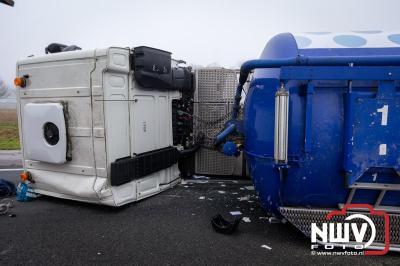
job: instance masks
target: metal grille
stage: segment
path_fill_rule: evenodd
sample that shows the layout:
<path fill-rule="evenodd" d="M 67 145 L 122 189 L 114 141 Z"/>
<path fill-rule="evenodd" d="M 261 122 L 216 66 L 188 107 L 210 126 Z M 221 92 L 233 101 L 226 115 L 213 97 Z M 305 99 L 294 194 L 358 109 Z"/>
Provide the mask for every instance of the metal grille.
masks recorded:
<path fill-rule="evenodd" d="M 325 209 L 307 209 L 303 208 L 281 207 L 280 211 L 283 216 L 307 236 L 310 237 L 311 235 L 311 223 L 315 223 L 320 227 L 326 220 L 326 215 L 333 210 Z M 400 237 L 399 233 L 400 223 L 400 214 L 389 214 L 390 222 L 390 245 L 400 245 Z M 379 216 L 372 216 L 367 213 L 361 213 L 371 218 L 375 225 L 376 231 L 375 244 L 383 244 L 385 239 L 384 232 L 384 222 L 383 217 Z M 344 219 L 351 214 L 360 213 L 360 212 L 348 211 L 345 216 L 334 216 L 331 221 L 336 222 L 344 222 Z M 368 229 L 366 233 L 366 237 L 369 238 L 370 236 L 370 229 Z M 350 239 L 354 240 L 352 235 L 350 235 Z M 357 219 L 351 221 L 357 222 Z"/>
<path fill-rule="evenodd" d="M 233 102 L 233 98 L 235 93 L 238 75 L 238 71 L 234 70 L 219 68 L 205 68 L 196 70 L 196 83 L 197 89 L 195 93 L 195 102 L 215 102 L 219 103 L 224 102 Z"/>
<path fill-rule="evenodd" d="M 213 150 L 210 150 L 202 148 L 196 155 L 196 174 L 215 175 L 233 175 L 238 170 L 234 168 L 238 167 L 236 164 L 237 159 L 233 157 L 229 157 L 222 154 Z"/>
<path fill-rule="evenodd" d="M 223 127 L 225 123 L 229 118 L 228 105 L 226 104 L 221 104 L 199 103 L 194 103 L 194 112 L 195 116 L 193 124 L 194 122 L 195 135 L 201 134 L 205 136 L 204 144 L 207 146 L 211 146 L 213 140 L 216 135 Z"/>
<path fill-rule="evenodd" d="M 194 110 L 194 135 L 197 137 L 204 136 L 204 146 L 211 147 L 213 140 L 216 135 L 223 127 L 225 123 L 230 118 L 231 104 L 233 100 L 236 88 L 237 80 L 237 71 L 233 70 L 218 68 L 205 68 L 196 70 L 196 84 Z M 226 156 L 214 150 L 202 148 L 196 153 L 195 164 L 195 170 L 196 174 L 213 175 L 231 175 L 241 173 L 242 164 L 240 159 Z"/>

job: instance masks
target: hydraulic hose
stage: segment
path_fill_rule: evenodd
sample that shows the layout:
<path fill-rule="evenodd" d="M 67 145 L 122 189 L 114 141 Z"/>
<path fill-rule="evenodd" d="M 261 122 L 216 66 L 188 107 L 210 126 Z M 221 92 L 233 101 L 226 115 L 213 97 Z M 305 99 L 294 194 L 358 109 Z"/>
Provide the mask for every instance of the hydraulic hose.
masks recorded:
<path fill-rule="evenodd" d="M 218 145 L 218 144 L 222 143 L 223 140 L 236 129 L 236 125 L 234 124 L 230 124 L 221 132 L 217 135 L 214 141 L 214 145 Z"/>
<path fill-rule="evenodd" d="M 195 152 L 200 149 L 201 145 L 199 144 L 195 144 L 192 148 L 180 151 L 179 154 L 179 158 L 186 158 L 191 156 L 194 155 Z"/>

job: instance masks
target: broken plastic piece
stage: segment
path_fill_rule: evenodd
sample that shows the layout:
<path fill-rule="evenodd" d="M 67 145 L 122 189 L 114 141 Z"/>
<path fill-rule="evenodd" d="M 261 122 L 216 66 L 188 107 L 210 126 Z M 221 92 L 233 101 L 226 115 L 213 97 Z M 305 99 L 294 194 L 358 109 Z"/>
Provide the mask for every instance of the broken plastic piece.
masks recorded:
<path fill-rule="evenodd" d="M 236 198 L 240 201 L 249 201 L 250 199 L 250 195 L 247 195 L 242 197 Z"/>
<path fill-rule="evenodd" d="M 241 220 L 240 218 L 236 218 L 233 222 L 230 222 L 224 219 L 221 214 L 219 214 L 211 218 L 211 223 L 215 231 L 224 234 L 230 234 L 234 233 L 238 226 Z"/>
<path fill-rule="evenodd" d="M 193 175 L 193 178 L 196 179 L 207 179 L 208 181 L 209 177 L 207 176 L 201 176 Z"/>
<path fill-rule="evenodd" d="M 269 217 L 268 220 L 270 224 L 282 223 L 280 222 L 282 222 L 281 219 L 274 217 Z"/>
<path fill-rule="evenodd" d="M 12 200 L 8 198 L 5 198 L 0 200 L 0 215 L 6 215 L 11 207 L 12 209 L 13 207 L 13 202 Z"/>
<path fill-rule="evenodd" d="M 243 217 L 242 220 L 247 223 L 250 223 L 251 221 L 249 217 Z"/>
<path fill-rule="evenodd" d="M 261 247 L 266 249 L 271 250 L 272 248 L 266 245 L 261 245 Z"/>

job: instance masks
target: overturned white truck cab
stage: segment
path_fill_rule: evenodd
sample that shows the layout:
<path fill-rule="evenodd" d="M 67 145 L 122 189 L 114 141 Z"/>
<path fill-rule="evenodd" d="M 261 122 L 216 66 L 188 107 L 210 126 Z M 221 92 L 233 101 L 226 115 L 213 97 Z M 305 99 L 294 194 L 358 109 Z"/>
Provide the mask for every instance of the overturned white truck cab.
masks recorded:
<path fill-rule="evenodd" d="M 156 194 L 179 182 L 179 172 L 177 164 L 180 151 L 173 139 L 173 110 L 174 102 L 181 100 L 182 91 L 192 89 L 192 75 L 189 68 L 181 67 L 172 60 L 169 52 L 147 47 L 125 48 L 111 47 L 103 49 L 71 51 L 31 57 L 18 61 L 17 66 L 17 80 L 18 116 L 20 128 L 20 138 L 23 155 L 23 166 L 31 181 L 30 185 L 36 193 L 58 197 L 113 206 L 118 206 Z"/>

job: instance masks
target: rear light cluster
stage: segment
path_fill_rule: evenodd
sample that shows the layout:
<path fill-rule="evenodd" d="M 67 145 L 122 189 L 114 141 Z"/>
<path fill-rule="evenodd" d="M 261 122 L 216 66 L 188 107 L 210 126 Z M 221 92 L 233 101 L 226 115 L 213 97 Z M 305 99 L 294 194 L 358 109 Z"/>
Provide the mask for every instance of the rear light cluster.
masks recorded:
<path fill-rule="evenodd" d="M 29 75 L 25 75 L 22 77 L 16 77 L 14 80 L 14 85 L 17 87 L 25 88 L 23 87 L 25 87 L 27 83 L 27 79 L 29 78 Z"/>
<path fill-rule="evenodd" d="M 21 182 L 30 181 L 32 182 L 33 181 L 31 175 L 28 171 L 25 171 L 21 173 L 20 176 Z"/>

